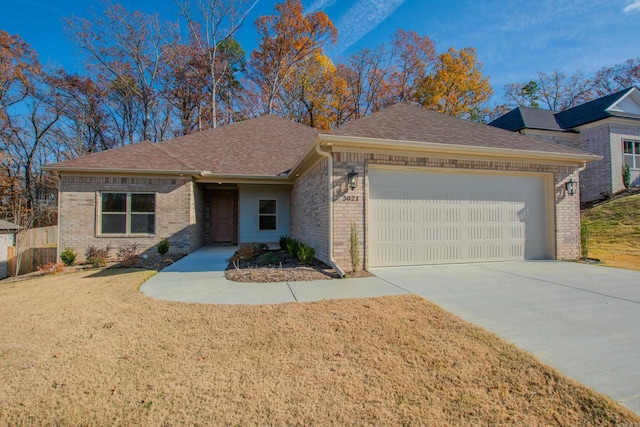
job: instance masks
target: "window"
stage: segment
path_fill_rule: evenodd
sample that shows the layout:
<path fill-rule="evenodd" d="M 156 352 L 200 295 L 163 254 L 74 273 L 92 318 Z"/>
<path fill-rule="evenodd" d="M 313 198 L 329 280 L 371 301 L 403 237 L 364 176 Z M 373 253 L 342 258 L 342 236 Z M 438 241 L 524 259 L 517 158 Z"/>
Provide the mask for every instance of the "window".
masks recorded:
<path fill-rule="evenodd" d="M 100 226 L 101 234 L 153 234 L 155 231 L 155 194 L 143 193 L 101 193 L 101 222 Z"/>
<path fill-rule="evenodd" d="M 276 230 L 276 226 L 277 222 L 276 217 L 276 200 L 259 200 L 259 230 Z"/>
<path fill-rule="evenodd" d="M 629 166 L 629 168 L 634 169 L 640 169 L 640 141 L 632 141 L 624 140 L 624 156 L 625 164 Z"/>

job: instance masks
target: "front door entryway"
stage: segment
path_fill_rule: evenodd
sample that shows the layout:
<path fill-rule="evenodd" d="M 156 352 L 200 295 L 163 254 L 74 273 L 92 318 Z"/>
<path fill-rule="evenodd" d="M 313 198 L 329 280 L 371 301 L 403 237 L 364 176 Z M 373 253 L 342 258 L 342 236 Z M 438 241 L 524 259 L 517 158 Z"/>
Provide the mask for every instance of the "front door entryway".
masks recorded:
<path fill-rule="evenodd" d="M 236 191 L 231 190 L 220 190 L 213 193 L 211 210 L 212 232 L 212 243 L 217 244 L 224 243 L 235 244 L 235 217 L 234 212 Z"/>

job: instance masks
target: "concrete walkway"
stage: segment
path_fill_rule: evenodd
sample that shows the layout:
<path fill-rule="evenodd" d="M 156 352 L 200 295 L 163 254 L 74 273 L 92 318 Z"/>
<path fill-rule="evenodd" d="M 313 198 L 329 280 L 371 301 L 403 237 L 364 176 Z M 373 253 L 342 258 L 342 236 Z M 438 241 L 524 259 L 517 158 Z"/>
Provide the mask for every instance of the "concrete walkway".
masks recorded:
<path fill-rule="evenodd" d="M 223 304 L 244 304 L 248 305 L 319 301 L 329 299 L 365 298 L 409 293 L 399 287 L 377 277 L 336 280 L 324 280 L 300 282 L 254 283 L 233 282 L 226 279 L 224 273 L 229 259 L 238 247 L 202 247 L 163 270 L 144 283 L 140 289 L 145 295 L 158 299 L 196 303 Z"/>

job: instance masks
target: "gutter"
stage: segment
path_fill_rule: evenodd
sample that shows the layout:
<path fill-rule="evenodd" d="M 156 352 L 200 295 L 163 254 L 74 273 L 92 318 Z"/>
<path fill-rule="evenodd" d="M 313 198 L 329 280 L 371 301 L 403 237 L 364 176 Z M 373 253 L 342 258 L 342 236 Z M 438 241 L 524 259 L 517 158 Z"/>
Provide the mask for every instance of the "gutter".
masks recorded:
<path fill-rule="evenodd" d="M 328 252 L 329 262 L 331 266 L 340 276 L 344 278 L 346 274 L 336 263 L 333 257 L 333 199 L 332 195 L 333 185 L 333 158 L 331 154 L 321 149 L 319 143 L 314 143 L 316 152 L 321 156 L 326 158 L 328 162 L 328 192 L 329 214 L 329 242 Z"/>
<path fill-rule="evenodd" d="M 336 147 L 341 146 L 351 148 L 358 146 L 373 149 L 387 149 L 391 147 L 398 152 L 398 147 L 410 152 L 450 155 L 458 154 L 477 157 L 483 155 L 495 158 L 524 159 L 528 161 L 537 160 L 573 162 L 588 162 L 600 160 L 601 156 L 575 150 L 577 153 L 548 152 L 544 151 L 494 147 L 472 146 L 457 144 L 451 144 L 411 141 L 405 140 L 394 140 L 326 134 L 320 134 L 317 139 L 323 143 L 327 143 Z"/>
<path fill-rule="evenodd" d="M 139 175 L 181 175 L 196 176 L 201 174 L 201 171 L 187 170 L 172 170 L 150 169 L 138 169 L 98 168 L 85 168 L 65 167 L 45 166 L 41 169 L 47 171 L 59 174 L 65 173 L 74 174 L 116 174 Z"/>

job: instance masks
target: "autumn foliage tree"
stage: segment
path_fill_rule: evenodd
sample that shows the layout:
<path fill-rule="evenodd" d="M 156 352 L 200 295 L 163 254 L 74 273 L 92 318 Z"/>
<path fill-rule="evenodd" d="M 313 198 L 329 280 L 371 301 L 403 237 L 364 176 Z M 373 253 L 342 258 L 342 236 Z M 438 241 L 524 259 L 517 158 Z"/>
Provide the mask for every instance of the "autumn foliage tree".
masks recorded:
<path fill-rule="evenodd" d="M 260 16 L 254 23 L 259 36 L 259 45 L 251 54 L 249 76 L 260 92 L 264 112 L 268 114 L 277 111 L 276 102 L 284 84 L 298 69 L 305 62 L 310 60 L 322 50 L 326 43 L 334 43 L 337 39 L 337 30 L 326 14 L 320 11 L 305 15 L 300 0 L 284 0 L 286 1 L 275 5 L 275 15 Z"/>
<path fill-rule="evenodd" d="M 482 76 L 482 64 L 477 61 L 475 49 L 471 48 L 464 48 L 458 51 L 452 47 L 446 52 L 438 56 L 433 71 L 418 83 L 416 87 L 416 98 L 420 106 L 457 117 L 470 118 L 475 114 L 475 109 L 490 98 L 493 92 L 488 77 Z"/>

